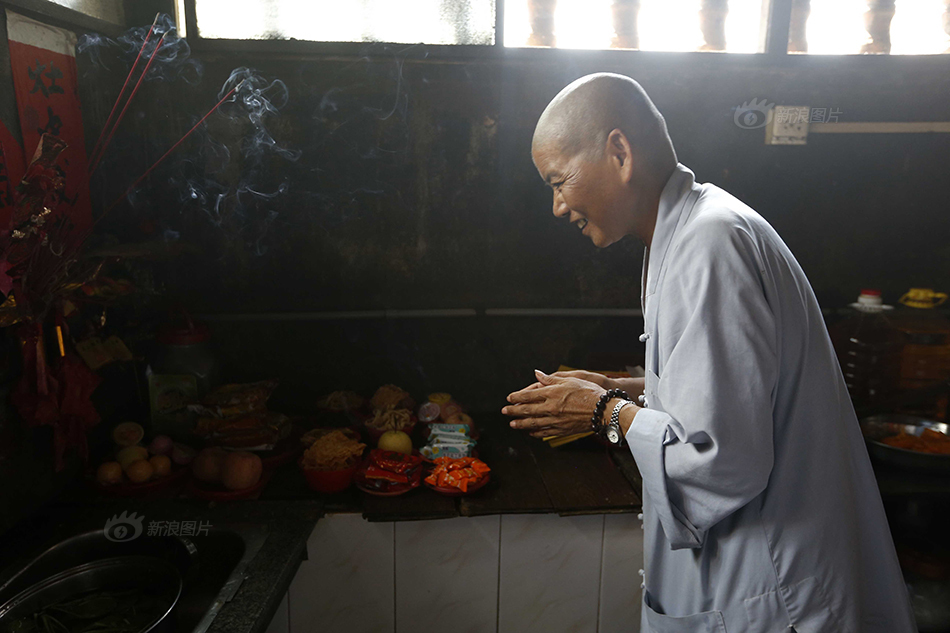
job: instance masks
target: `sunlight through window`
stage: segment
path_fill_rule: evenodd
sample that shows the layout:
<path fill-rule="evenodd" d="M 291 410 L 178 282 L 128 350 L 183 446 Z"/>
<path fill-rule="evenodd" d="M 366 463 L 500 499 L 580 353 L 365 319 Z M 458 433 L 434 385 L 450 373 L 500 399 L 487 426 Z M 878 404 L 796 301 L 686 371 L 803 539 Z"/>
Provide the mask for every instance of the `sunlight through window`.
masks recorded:
<path fill-rule="evenodd" d="M 240 10 L 235 10 L 234 0 L 196 0 L 197 25 L 201 37 L 209 39 L 289 39 L 336 42 L 374 42 L 445 44 L 474 44 L 489 45 L 494 43 L 494 0 L 323 0 L 262 0 L 240 3 Z"/>
<path fill-rule="evenodd" d="M 807 25 L 808 53 L 829 55 L 860 54 L 863 46 L 872 40 L 866 26 L 866 18 L 869 8 L 867 0 L 812 0 Z M 944 30 L 944 13 L 950 9 L 943 0 L 896 0 L 893 18 L 890 23 L 889 32 L 891 45 L 890 54 L 934 54 L 945 53 L 950 45 L 950 38 Z M 882 22 L 886 33 L 886 17 Z"/>
<path fill-rule="evenodd" d="M 588 49 L 602 49 L 626 46 L 614 42 L 615 33 L 624 26 L 615 22 L 613 7 L 617 0 L 552 0 L 538 2 L 534 0 L 507 0 L 505 7 L 505 46 L 514 47 L 546 45 L 544 37 L 532 36 L 532 4 L 536 13 L 546 7 L 553 8 L 554 20 L 553 40 L 557 48 Z M 699 51 L 705 42 L 701 26 L 699 0 L 641 0 L 633 18 L 628 14 L 621 19 L 635 19 L 640 49 L 654 51 Z M 725 22 L 725 52 L 755 53 L 761 50 L 763 0 L 728 0 Z"/>

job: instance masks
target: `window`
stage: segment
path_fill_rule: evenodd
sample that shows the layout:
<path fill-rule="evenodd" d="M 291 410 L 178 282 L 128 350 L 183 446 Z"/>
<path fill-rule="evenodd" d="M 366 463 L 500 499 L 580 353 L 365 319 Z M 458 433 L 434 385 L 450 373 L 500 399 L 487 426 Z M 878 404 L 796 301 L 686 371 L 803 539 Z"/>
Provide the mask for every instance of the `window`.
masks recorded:
<path fill-rule="evenodd" d="M 819 54 L 932 54 L 947 53 L 950 46 L 950 3 L 942 0 L 813 0 L 796 0 L 793 5 L 790 33 L 789 52 Z"/>
<path fill-rule="evenodd" d="M 198 33 L 202 39 L 289 39 L 331 42 L 374 42 L 490 45 L 494 43 L 495 17 L 493 0 L 275 0 L 242 1 L 238 11 L 234 0 L 194 0 Z"/>
<path fill-rule="evenodd" d="M 507 0 L 505 6 L 505 45 L 511 47 L 531 46 L 596 49 L 619 48 L 659 51 L 710 51 L 748 53 L 760 52 L 764 36 L 762 32 L 763 0 Z"/>
<path fill-rule="evenodd" d="M 511 48 L 626 49 L 653 51 L 693 51 L 747 53 L 767 52 L 780 55 L 786 53 L 784 24 L 788 24 L 788 53 L 835 54 L 933 54 L 950 52 L 950 0 L 667 0 L 242 0 L 237 11 L 235 0 L 176 0 L 180 18 L 190 8 L 199 38 L 206 40 L 294 40 L 324 42 L 381 42 L 444 45 L 500 45 Z M 68 6 L 103 3 L 109 0 L 55 0 Z M 496 41 L 496 24 L 504 27 L 503 41 Z M 784 11 L 784 15 L 773 16 L 769 25 L 769 11 Z M 504 15 L 496 23 L 496 10 Z"/>

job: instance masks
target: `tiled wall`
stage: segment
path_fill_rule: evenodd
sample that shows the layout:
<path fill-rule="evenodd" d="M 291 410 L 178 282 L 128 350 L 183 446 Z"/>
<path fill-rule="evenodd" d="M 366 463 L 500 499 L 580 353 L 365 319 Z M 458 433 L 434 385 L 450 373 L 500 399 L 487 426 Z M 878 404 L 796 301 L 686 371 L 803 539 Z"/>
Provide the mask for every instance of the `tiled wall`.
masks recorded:
<path fill-rule="evenodd" d="M 456 633 L 609 632 L 639 630 L 640 596 L 638 568 L 642 567 L 642 534 L 639 520 L 633 514 L 562 517 L 555 515 L 514 515 L 398 523 L 368 523 L 358 514 L 339 514 L 321 518 L 308 542 L 309 560 L 303 562 L 287 596 L 290 633 L 420 633 L 452 631 Z M 286 632 L 282 622 L 273 624 L 270 633 Z"/>

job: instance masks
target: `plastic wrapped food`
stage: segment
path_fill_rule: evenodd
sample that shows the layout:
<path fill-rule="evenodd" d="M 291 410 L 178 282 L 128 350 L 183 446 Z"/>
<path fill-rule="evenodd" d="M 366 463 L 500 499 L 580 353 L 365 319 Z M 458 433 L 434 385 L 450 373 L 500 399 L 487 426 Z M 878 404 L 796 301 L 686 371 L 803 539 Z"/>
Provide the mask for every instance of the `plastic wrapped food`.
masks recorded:
<path fill-rule="evenodd" d="M 279 384 L 276 379 L 251 383 L 245 383 L 224 385 L 208 394 L 196 405 L 189 405 L 188 409 L 204 416 L 225 418 L 259 412 L 266 411 L 268 399 Z"/>
<path fill-rule="evenodd" d="M 425 479 L 426 483 L 435 486 L 445 488 L 456 488 L 463 492 L 467 492 L 469 487 L 477 483 L 490 472 L 490 468 L 483 461 L 473 458 L 456 458 L 442 457 L 435 460 L 435 467 Z"/>

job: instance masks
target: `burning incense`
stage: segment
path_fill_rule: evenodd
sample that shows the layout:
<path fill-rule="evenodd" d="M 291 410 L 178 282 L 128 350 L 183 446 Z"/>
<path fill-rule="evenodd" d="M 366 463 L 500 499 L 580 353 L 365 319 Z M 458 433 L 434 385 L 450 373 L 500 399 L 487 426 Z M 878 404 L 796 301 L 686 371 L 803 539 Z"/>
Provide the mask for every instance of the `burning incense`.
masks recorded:
<path fill-rule="evenodd" d="M 59 258 L 51 277 L 58 277 L 75 261 L 75 257 L 82 245 L 92 232 L 98 223 L 112 210 L 117 206 L 177 148 L 206 120 L 226 101 L 241 88 L 244 83 L 244 79 L 230 90 L 180 139 L 168 150 L 120 196 L 97 218 L 93 221 L 90 227 L 76 240 L 74 245 L 65 256 Z"/>
<path fill-rule="evenodd" d="M 180 139 L 173 145 L 150 167 L 118 198 L 95 220 L 93 226 L 97 223 L 115 207 L 120 203 L 146 178 L 197 129 L 226 101 L 235 93 L 240 89 L 244 82 L 243 80 L 225 94 L 223 98 L 214 106 Z"/>
<path fill-rule="evenodd" d="M 142 45 L 136 57 L 125 81 L 117 96 L 106 122 L 101 130 L 90 156 L 93 160 L 99 151 L 104 137 L 111 124 L 121 99 L 138 65 L 140 59 L 149 41 L 161 14 L 158 13 L 145 37 Z"/>
<path fill-rule="evenodd" d="M 168 31 L 161 36 L 146 65 L 144 70 L 132 90 L 127 101 L 117 117 L 115 124 L 107 136 L 95 161 L 90 168 L 90 176 L 94 173 L 106 151 L 124 115 L 139 89 L 151 66 L 158 56 L 158 53 L 161 48 L 168 33 Z"/>

